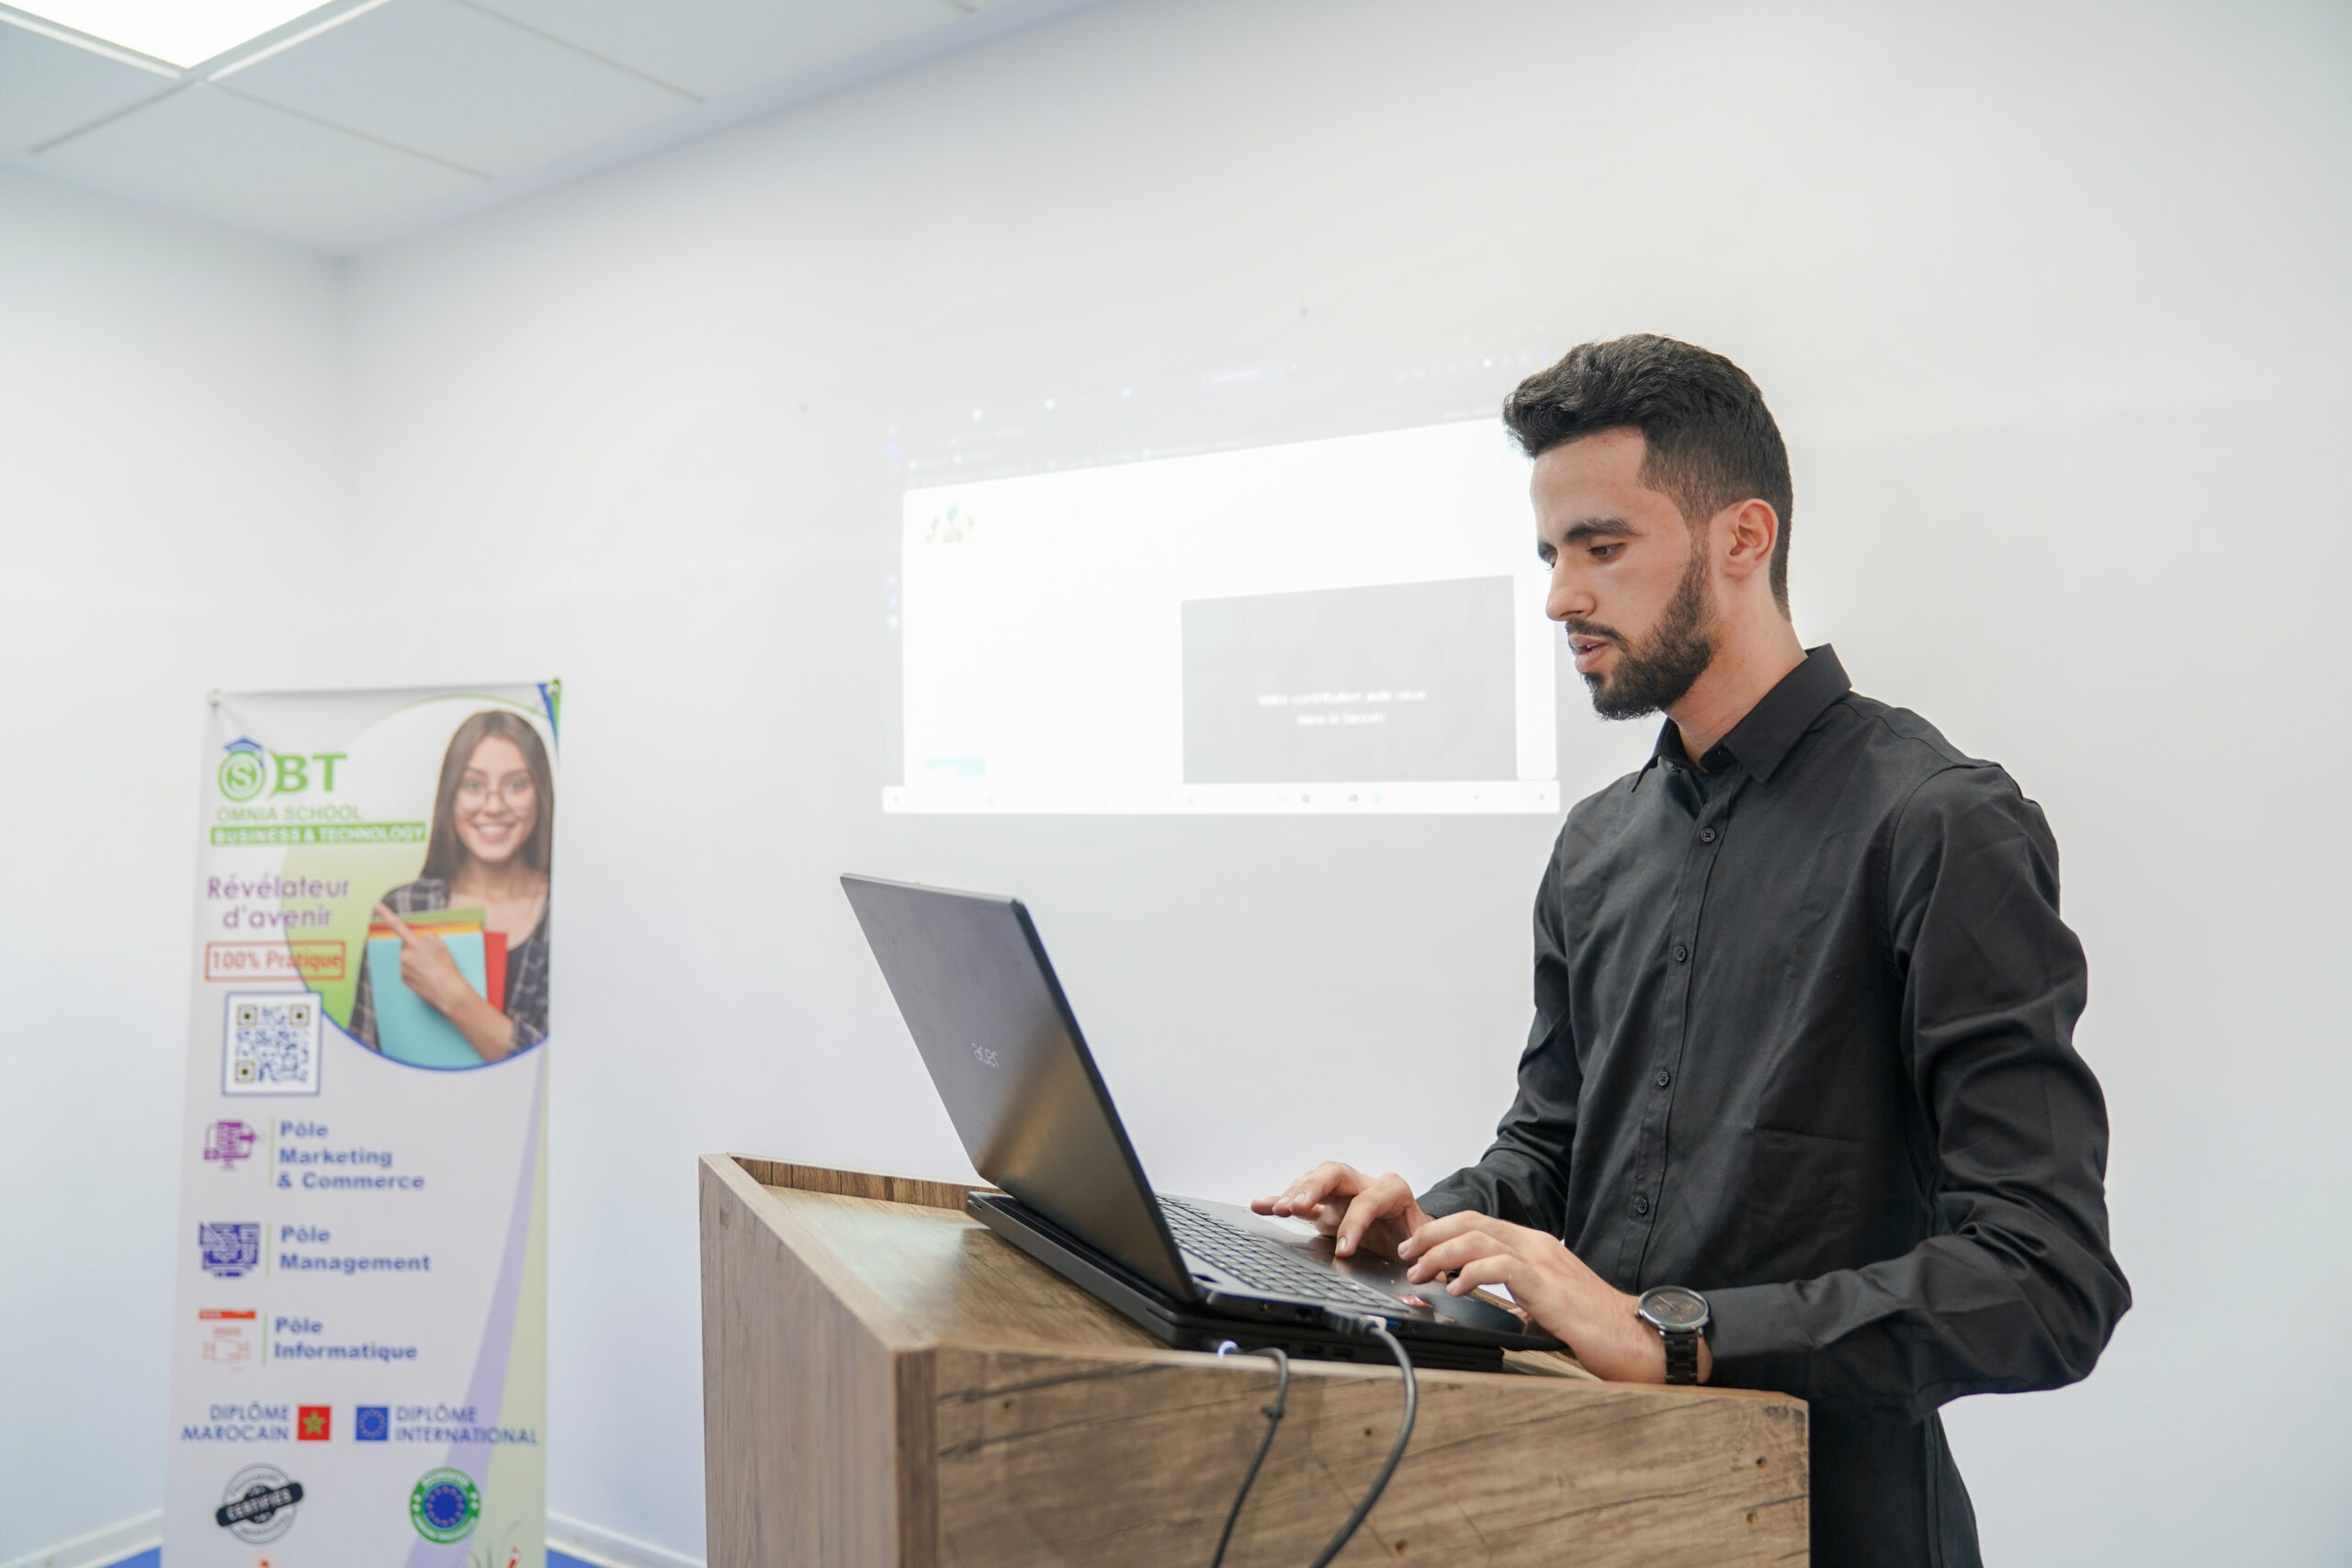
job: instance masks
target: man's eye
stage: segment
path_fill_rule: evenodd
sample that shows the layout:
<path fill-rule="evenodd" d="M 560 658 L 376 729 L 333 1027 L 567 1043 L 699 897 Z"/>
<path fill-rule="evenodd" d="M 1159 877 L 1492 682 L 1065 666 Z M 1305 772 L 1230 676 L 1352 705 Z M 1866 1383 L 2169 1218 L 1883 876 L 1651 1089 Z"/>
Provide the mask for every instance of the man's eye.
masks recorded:
<path fill-rule="evenodd" d="M 1589 552 L 1592 558 L 1599 560 L 1606 560 L 1611 559 L 1624 547 L 1623 544 L 1611 544 L 1593 547 Z"/>

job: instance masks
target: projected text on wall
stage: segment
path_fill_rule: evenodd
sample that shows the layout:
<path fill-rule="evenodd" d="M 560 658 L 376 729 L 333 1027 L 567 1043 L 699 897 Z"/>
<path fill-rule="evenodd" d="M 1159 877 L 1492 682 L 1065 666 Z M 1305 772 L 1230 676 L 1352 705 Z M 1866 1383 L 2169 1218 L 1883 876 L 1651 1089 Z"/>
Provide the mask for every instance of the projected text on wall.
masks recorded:
<path fill-rule="evenodd" d="M 903 557 L 904 780 L 884 791 L 886 809 L 912 812 L 1099 813 L 1554 811 L 1557 808 L 1554 629 L 1543 618 L 1544 575 L 1533 563 L 1525 465 L 1491 421 L 913 490 L 905 494 Z"/>

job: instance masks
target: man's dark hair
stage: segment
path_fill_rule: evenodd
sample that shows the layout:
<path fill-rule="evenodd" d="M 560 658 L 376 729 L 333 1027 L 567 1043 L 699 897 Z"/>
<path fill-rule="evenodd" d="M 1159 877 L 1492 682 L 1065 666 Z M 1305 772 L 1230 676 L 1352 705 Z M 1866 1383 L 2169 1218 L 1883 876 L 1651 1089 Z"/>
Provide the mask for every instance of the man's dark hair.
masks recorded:
<path fill-rule="evenodd" d="M 1769 581 L 1778 607 L 1788 614 L 1787 570 L 1793 502 L 1790 468 L 1782 438 L 1757 385 L 1729 359 L 1694 345 L 1655 334 L 1634 334 L 1576 346 L 1559 363 L 1522 381 L 1504 404 L 1503 420 L 1530 458 L 1575 439 L 1615 428 L 1637 428 L 1645 441 L 1642 481 L 1673 498 L 1688 524 L 1695 527 L 1723 509 L 1752 498 L 1770 504 L 1780 521 Z"/>

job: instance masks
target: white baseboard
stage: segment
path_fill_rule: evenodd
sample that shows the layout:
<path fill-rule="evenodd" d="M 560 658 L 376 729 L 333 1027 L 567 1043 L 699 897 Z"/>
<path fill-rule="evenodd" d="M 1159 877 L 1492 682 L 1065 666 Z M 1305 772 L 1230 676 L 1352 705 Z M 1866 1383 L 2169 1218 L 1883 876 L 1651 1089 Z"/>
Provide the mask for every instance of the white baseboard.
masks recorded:
<path fill-rule="evenodd" d="M 160 1545 L 162 1511 L 154 1509 L 60 1544 L 0 1562 L 0 1568 L 110 1568 L 121 1560 Z"/>
<path fill-rule="evenodd" d="M 704 1561 L 645 1542 L 596 1525 L 550 1512 L 548 1518 L 547 1536 L 548 1547 L 601 1568 L 706 1568 Z M 16 1568 L 15 1564 L 0 1564 L 0 1568 Z M 62 1562 L 57 1568 L 67 1568 Z"/>
<path fill-rule="evenodd" d="M 161 1509 L 153 1510 L 57 1545 L 0 1562 L 0 1568 L 111 1568 L 124 1559 L 161 1544 Z M 548 1519 L 548 1545 L 599 1568 L 706 1568 L 701 1560 L 639 1540 L 607 1529 L 552 1513 Z"/>

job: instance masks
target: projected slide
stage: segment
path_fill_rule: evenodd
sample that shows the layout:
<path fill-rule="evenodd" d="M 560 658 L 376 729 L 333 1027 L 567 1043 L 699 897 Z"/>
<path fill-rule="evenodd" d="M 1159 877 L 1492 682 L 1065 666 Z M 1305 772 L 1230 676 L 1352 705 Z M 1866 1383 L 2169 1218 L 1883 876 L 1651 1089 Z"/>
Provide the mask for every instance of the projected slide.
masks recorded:
<path fill-rule="evenodd" d="M 1557 810 L 1553 629 L 1542 615 L 1545 575 L 1534 563 L 1524 463 L 1493 421 L 915 490 L 905 494 L 902 589 L 903 778 L 883 792 L 889 811 L 1004 813 L 1476 812 Z"/>
<path fill-rule="evenodd" d="M 1261 784 L 1272 781 L 1451 781 L 1512 777 L 1517 761 L 1509 577 L 1190 601 L 1182 605 L 1185 784 Z"/>

